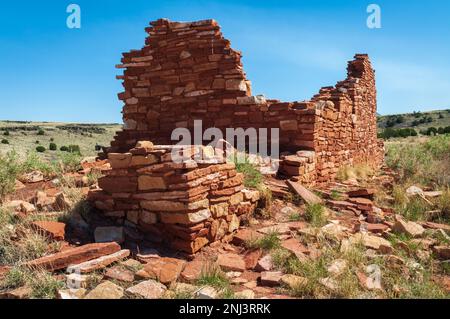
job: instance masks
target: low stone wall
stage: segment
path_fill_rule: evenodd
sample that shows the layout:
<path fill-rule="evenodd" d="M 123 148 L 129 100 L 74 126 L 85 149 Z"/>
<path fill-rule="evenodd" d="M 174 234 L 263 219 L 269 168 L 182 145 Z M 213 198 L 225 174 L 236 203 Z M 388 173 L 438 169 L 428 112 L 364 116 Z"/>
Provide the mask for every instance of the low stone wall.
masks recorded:
<path fill-rule="evenodd" d="M 232 238 L 228 236 L 238 229 L 241 220 L 255 209 L 259 198 L 259 192 L 245 189 L 243 185 L 243 175 L 236 172 L 234 163 L 224 163 L 219 159 L 214 157 L 204 160 L 193 160 L 204 148 L 190 146 L 184 150 L 182 161 L 175 161 L 171 152 L 176 146 L 154 146 L 148 142 L 139 142 L 137 146 L 126 153 L 109 153 L 108 157 L 111 164 L 111 170 L 105 172 L 105 176 L 99 179 L 99 189 L 90 192 L 88 198 L 105 216 L 113 219 L 115 223 L 138 231 L 147 240 L 169 246 L 174 249 L 193 254 L 209 243 Z"/>

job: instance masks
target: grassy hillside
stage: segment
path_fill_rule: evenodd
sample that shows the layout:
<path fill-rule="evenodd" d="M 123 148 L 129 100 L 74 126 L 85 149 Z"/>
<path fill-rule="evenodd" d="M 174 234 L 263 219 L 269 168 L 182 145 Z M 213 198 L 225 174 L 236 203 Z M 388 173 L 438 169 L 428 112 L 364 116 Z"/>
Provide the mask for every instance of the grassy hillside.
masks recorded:
<path fill-rule="evenodd" d="M 403 128 L 414 128 L 417 132 L 428 129 L 429 127 L 433 127 L 437 128 L 450 126 L 450 109 L 442 110 L 426 112 L 417 112 L 401 114 L 392 115 L 378 116 L 378 126 L 380 130 L 388 128 L 392 128 L 396 129 Z"/>
<path fill-rule="evenodd" d="M 91 156 L 96 154 L 95 145 L 108 146 L 116 131 L 121 130 L 121 125 L 117 124 L 76 124 L 64 123 L 34 122 L 0 121 L 0 154 L 4 154 L 14 149 L 21 157 L 30 151 L 35 151 L 38 146 L 44 147 L 45 151 L 40 153 L 43 157 L 50 158 L 63 146 L 78 145 L 83 156 Z M 56 144 L 56 152 L 49 150 L 51 142 Z"/>

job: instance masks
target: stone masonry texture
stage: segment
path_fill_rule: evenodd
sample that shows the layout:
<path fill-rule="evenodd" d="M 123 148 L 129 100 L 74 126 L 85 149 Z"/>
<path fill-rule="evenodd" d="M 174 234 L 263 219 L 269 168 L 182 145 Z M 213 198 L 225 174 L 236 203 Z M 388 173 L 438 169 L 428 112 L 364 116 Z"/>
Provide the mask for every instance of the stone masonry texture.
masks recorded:
<path fill-rule="evenodd" d="M 298 102 L 283 102 L 252 95 L 250 82 L 246 77 L 241 61 L 241 53 L 231 48 L 230 41 L 224 38 L 216 21 L 208 20 L 193 22 L 172 22 L 166 19 L 151 22 L 151 27 L 146 28 L 148 35 L 143 48 L 123 54 L 122 63 L 116 67 L 124 69 L 124 74 L 117 77 L 122 80 L 125 91 L 118 96 L 125 104 L 123 108 L 124 128 L 116 136 L 108 152 L 126 152 L 141 140 L 149 140 L 157 144 L 175 144 L 171 139 L 172 130 L 179 127 L 194 131 L 194 120 L 203 120 L 203 128 L 216 127 L 223 131 L 227 128 L 269 128 L 279 128 L 280 136 L 279 143 L 281 152 L 288 152 L 288 158 L 281 162 L 280 174 L 288 176 L 299 176 L 300 180 L 309 184 L 326 182 L 333 179 L 341 166 L 362 163 L 378 166 L 382 163 L 384 155 L 384 144 L 377 139 L 376 118 L 376 97 L 375 74 L 367 54 L 358 54 L 348 64 L 348 77 L 333 87 L 324 87 L 310 100 Z"/>

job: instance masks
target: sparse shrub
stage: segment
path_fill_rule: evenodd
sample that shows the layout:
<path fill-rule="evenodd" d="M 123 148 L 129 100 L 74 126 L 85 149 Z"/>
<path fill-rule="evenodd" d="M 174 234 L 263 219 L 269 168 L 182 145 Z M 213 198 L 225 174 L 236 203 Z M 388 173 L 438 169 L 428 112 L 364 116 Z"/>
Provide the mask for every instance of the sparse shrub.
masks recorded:
<path fill-rule="evenodd" d="M 36 142 L 35 140 L 35 144 L 40 144 L 40 141 L 38 139 Z"/>
<path fill-rule="evenodd" d="M 81 155 L 80 146 L 78 145 L 70 145 L 69 144 L 68 151 L 72 153 L 76 153 L 80 155 Z"/>
<path fill-rule="evenodd" d="M 54 138 L 50 138 L 50 142 L 54 142 Z"/>
<path fill-rule="evenodd" d="M 198 280 L 197 281 L 197 285 L 211 286 L 218 288 L 224 288 L 229 286 L 229 281 L 225 273 L 221 270 L 219 266 L 214 263 L 209 263 L 207 262 L 202 269 Z"/>
<path fill-rule="evenodd" d="M 58 154 L 58 159 L 59 167 L 61 168 L 62 172 L 73 172 L 79 170 L 81 167 L 80 163 L 81 159 L 81 157 L 79 153 L 65 152 L 63 152 Z"/>
<path fill-rule="evenodd" d="M 64 152 L 68 152 L 69 150 L 70 149 L 66 146 L 61 146 L 60 149 L 60 151 Z"/>
<path fill-rule="evenodd" d="M 0 154 L 0 199 L 4 197 L 7 194 L 13 191 L 15 185 L 15 181 L 17 177 L 20 172 L 20 166 L 18 162 L 18 158 L 17 154 L 13 151 L 14 152 L 9 152 L 4 156 Z"/>
<path fill-rule="evenodd" d="M 45 135 L 45 131 L 41 129 L 39 131 L 38 129 L 37 135 L 42 135 L 40 136 Z"/>
<path fill-rule="evenodd" d="M 9 144 L 9 141 L 6 139 L 2 139 L 1 142 L 3 144 Z"/>
<path fill-rule="evenodd" d="M 42 153 L 46 151 L 46 148 L 45 147 L 40 145 L 41 146 L 37 146 L 36 149 L 37 152 Z"/>
<path fill-rule="evenodd" d="M 57 149 L 57 145 L 54 143 L 50 143 L 49 148 L 50 151 L 56 151 Z"/>
<path fill-rule="evenodd" d="M 4 132 L 3 135 L 6 136 L 10 136 L 10 132 L 8 130 Z"/>
<path fill-rule="evenodd" d="M 53 299 L 56 297 L 57 291 L 63 287 L 64 283 L 58 280 L 50 273 L 46 271 L 38 271 L 37 273 L 33 273 L 33 276 L 30 277 L 29 284 L 32 290 L 32 297 L 38 299 Z"/>

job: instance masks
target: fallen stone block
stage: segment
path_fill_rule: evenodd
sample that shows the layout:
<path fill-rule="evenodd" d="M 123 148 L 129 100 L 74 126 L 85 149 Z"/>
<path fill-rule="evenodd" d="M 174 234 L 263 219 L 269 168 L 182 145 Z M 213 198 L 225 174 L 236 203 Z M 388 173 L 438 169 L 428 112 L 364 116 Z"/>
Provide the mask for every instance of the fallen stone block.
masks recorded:
<path fill-rule="evenodd" d="M 121 260 L 128 257 L 130 254 L 130 250 L 121 250 L 115 253 L 97 258 L 93 260 L 87 261 L 80 264 L 72 265 L 69 266 L 68 271 L 76 270 L 82 273 L 88 273 L 99 269 L 103 269 L 113 263 Z"/>
<path fill-rule="evenodd" d="M 300 184 L 299 183 L 288 180 L 287 183 L 290 188 L 298 195 L 308 204 L 322 204 L 323 200 L 312 192 Z"/>
<path fill-rule="evenodd" d="M 43 268 L 50 271 L 60 270 L 66 268 L 71 265 L 80 263 L 101 257 L 102 256 L 113 254 L 120 251 L 120 246 L 116 243 L 96 243 L 94 244 L 89 244 L 82 246 L 65 250 L 65 251 L 50 255 L 27 262 L 25 265 L 29 267 Z"/>

